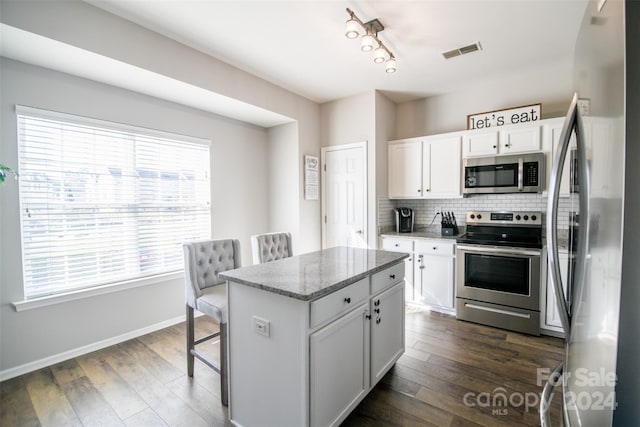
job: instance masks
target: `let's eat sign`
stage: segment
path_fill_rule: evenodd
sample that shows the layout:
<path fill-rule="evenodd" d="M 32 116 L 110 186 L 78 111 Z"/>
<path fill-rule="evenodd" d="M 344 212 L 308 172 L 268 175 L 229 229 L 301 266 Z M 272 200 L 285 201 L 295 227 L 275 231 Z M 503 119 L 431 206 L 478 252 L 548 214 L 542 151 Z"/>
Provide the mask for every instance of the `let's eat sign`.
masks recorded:
<path fill-rule="evenodd" d="M 480 129 L 513 124 L 525 123 L 540 120 L 541 108 L 541 103 L 501 110 L 490 111 L 467 116 L 467 127 L 469 130 L 476 129 Z"/>

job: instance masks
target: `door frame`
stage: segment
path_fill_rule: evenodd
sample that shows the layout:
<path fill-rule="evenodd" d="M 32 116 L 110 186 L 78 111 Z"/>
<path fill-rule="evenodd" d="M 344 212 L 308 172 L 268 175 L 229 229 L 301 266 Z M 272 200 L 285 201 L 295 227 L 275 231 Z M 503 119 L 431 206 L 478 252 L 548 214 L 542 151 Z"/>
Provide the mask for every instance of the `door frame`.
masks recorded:
<path fill-rule="evenodd" d="M 327 226 L 326 217 L 327 213 L 326 206 L 326 153 L 334 151 L 339 151 L 356 148 L 362 148 L 363 174 L 363 203 L 364 207 L 363 218 L 363 238 L 368 247 L 369 244 L 368 239 L 368 216 L 369 212 L 368 195 L 368 144 L 366 140 L 361 142 L 321 147 L 321 162 L 322 166 L 321 171 L 321 238 L 322 249 L 325 249 L 327 244 Z"/>

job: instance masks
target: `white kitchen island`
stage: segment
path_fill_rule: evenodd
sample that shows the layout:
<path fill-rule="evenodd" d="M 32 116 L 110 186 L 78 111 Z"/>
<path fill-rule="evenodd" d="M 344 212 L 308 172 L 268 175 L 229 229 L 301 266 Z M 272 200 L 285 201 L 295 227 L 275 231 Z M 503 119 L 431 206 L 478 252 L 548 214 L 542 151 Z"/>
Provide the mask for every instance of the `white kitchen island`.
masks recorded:
<path fill-rule="evenodd" d="M 230 418 L 235 425 L 247 427 L 267 427 L 334 426 L 343 421 L 404 352 L 404 261 L 406 254 L 355 248 L 338 247 L 220 273 L 220 277 L 227 279 L 229 307 L 229 348 Z"/>

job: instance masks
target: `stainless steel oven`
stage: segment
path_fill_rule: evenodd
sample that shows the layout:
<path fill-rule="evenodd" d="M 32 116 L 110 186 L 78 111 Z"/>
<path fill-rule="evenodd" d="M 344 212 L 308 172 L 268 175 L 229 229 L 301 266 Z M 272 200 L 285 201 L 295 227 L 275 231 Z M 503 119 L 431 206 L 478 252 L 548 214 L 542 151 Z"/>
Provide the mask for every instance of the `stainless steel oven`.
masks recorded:
<path fill-rule="evenodd" d="M 467 214 L 467 233 L 458 239 L 456 262 L 456 315 L 460 319 L 518 331 L 538 335 L 540 320 L 540 294 L 542 246 L 541 241 L 542 219 L 540 213 L 530 212 L 474 212 Z"/>

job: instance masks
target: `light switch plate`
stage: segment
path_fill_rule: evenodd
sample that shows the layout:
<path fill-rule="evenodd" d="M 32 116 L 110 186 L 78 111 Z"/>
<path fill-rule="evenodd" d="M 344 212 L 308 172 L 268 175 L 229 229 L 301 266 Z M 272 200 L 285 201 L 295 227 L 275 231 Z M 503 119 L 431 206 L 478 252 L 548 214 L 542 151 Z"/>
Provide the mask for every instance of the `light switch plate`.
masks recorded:
<path fill-rule="evenodd" d="M 262 335 L 266 337 L 270 337 L 270 321 L 256 316 L 253 316 L 253 328 L 256 333 Z"/>

